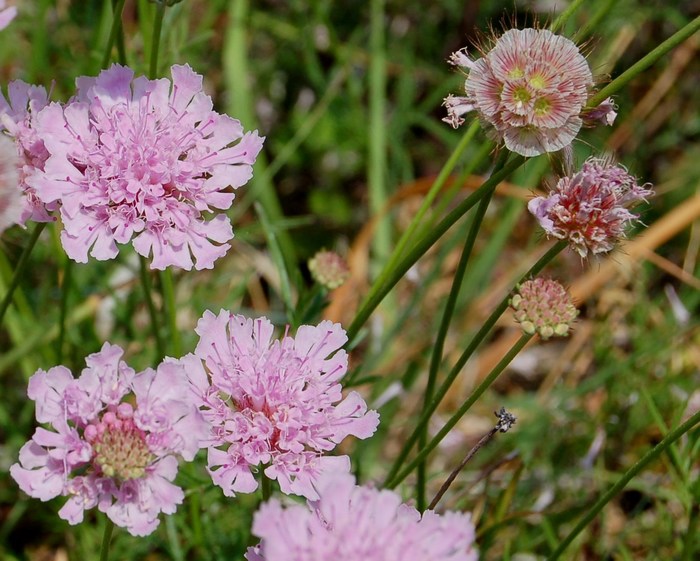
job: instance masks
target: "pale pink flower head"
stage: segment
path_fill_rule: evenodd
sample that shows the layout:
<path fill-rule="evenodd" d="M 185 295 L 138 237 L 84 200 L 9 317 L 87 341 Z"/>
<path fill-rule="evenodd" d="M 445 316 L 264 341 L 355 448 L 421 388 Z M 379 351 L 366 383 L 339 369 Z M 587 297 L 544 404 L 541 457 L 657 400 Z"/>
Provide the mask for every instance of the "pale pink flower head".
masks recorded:
<path fill-rule="evenodd" d="M 568 292 L 560 283 L 552 279 L 541 277 L 537 277 L 516 286 L 516 290 L 509 303 L 514 312 L 514 317 L 526 334 L 532 335 L 538 333 L 541 338 L 545 340 L 553 336 L 562 337 L 567 335 L 578 313 Z"/>
<path fill-rule="evenodd" d="M 0 0 L 0 30 L 6 28 L 17 15 L 17 7 L 13 6 L 6 7 L 6 0 Z"/>
<path fill-rule="evenodd" d="M 22 193 L 19 187 L 18 158 L 15 143 L 8 137 L 0 133 L 0 234 L 6 229 L 15 224 L 19 223 L 22 214 L 23 206 L 23 200 Z"/>
<path fill-rule="evenodd" d="M 39 427 L 31 440 L 22 447 L 18 463 L 11 466 L 10 473 L 22 490 L 32 497 L 46 501 L 60 495 L 70 497 L 58 515 L 72 524 L 81 523 L 85 510 L 96 507 L 118 525 L 136 536 L 148 535 L 159 525 L 159 513 L 173 514 L 184 497 L 183 491 L 172 483 L 177 473 L 179 457 L 191 462 L 199 448 L 199 442 L 208 433 L 208 427 L 194 403 L 181 365 L 171 360 L 163 363 L 155 370 L 149 369 L 137 374 L 122 359 L 122 348 L 105 343 L 101 350 L 86 358 L 86 367 L 77 380 L 64 366 L 38 371 L 29 380 L 28 397 L 36 402 L 36 420 L 48 424 L 50 429 Z"/>
<path fill-rule="evenodd" d="M 653 193 L 646 185 L 642 186 L 638 185 L 636 179 L 628 173 L 626 169 L 603 159 L 591 158 L 585 162 L 580 171 L 570 176 L 561 178 L 547 197 L 537 197 L 528 202 L 528 208 L 548 235 L 567 241 L 572 248 L 584 259 L 589 253 L 596 254 L 608 252 L 614 247 L 618 240 L 625 236 L 625 227 L 640 217 L 627 210 Z"/>
<path fill-rule="evenodd" d="M 136 252 L 145 257 L 152 256 L 150 268 L 161 269 L 171 266 L 188 269 L 206 269 L 227 252 L 233 234 L 229 218 L 220 211 L 230 208 L 234 198 L 233 190 L 247 182 L 252 175 L 252 167 L 264 141 L 256 132 L 245 133 L 239 121 L 213 111 L 212 99 L 202 91 L 202 78 L 188 66 L 173 65 L 171 79 L 150 80 L 142 76 L 135 78 L 131 68 L 114 65 L 95 78 L 83 77 L 77 79 L 78 90 L 75 99 L 64 107 L 52 103 L 39 115 L 38 126 L 50 154 L 43 173 L 32 178 L 32 185 L 44 202 L 60 201 L 64 229 L 60 238 L 69 258 L 86 263 L 89 254 L 99 260 L 113 259 L 118 253 L 117 244 L 132 243 Z"/>
<path fill-rule="evenodd" d="M 28 220 L 39 222 L 49 222 L 56 219 L 50 214 L 60 206 L 57 201 L 45 203 L 40 200 L 30 182 L 32 176 L 43 171 L 45 163 L 49 155 L 45 147 L 43 140 L 36 130 L 37 115 L 48 103 L 48 95 L 45 88 L 28 84 L 20 80 L 9 83 L 7 100 L 0 92 L 0 129 L 14 139 L 16 150 L 19 157 L 18 168 L 19 175 L 17 188 L 22 196 L 22 211 L 17 223 L 24 226 Z"/>
<path fill-rule="evenodd" d="M 444 120 L 456 128 L 463 122 L 462 115 L 474 109 L 495 139 L 504 142 L 508 149 L 524 156 L 533 156 L 562 149 L 573 141 L 583 124 L 582 113 L 593 85 L 592 75 L 587 62 L 573 42 L 544 29 L 523 29 L 510 29 L 496 40 L 493 48 L 475 61 L 470 59 L 463 50 L 452 54 L 450 63 L 461 67 L 468 72 L 465 87 L 466 97 L 449 96 L 444 102 L 449 114 Z M 605 116 L 594 116 L 592 120 L 605 120 Z"/>
<path fill-rule="evenodd" d="M 347 474 L 331 474 L 323 477 L 317 484 L 319 500 L 309 501 L 308 506 L 299 504 L 283 507 L 278 500 L 272 500 L 262 505 L 254 517 L 252 533 L 262 540 L 256 548 L 250 548 L 245 556 L 248 561 L 438 561 L 477 561 L 478 557 L 475 547 L 475 529 L 469 514 L 450 512 L 440 515 L 428 510 L 421 515 L 416 509 L 402 503 L 399 495 L 394 492 L 355 485 L 354 476 Z"/>
<path fill-rule="evenodd" d="M 341 326 L 325 320 L 317 326 L 300 326 L 294 338 L 286 334 L 281 340 L 273 340 L 273 326 L 267 318 L 249 319 L 223 310 L 217 315 L 207 311 L 199 321 L 196 330 L 200 338 L 194 353 L 182 359 L 204 415 L 213 427 L 208 443 L 208 468 L 215 484 L 221 487 L 227 496 L 255 491 L 258 484 L 253 475 L 258 466 L 264 467 L 264 474 L 279 483 L 282 492 L 316 499 L 313 482 L 324 472 L 350 470 L 349 457 L 324 455 L 350 434 L 363 439 L 373 435 L 379 420 L 377 411 L 368 411 L 366 404 L 358 393 L 350 392 L 344 399 L 339 381 L 347 371 L 347 354 L 339 348 L 348 340 Z"/>

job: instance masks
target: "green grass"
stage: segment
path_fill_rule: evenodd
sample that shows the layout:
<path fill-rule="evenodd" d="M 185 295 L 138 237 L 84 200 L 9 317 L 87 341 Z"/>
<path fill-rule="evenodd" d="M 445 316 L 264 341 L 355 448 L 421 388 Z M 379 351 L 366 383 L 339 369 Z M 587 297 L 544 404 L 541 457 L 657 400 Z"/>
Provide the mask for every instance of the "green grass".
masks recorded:
<path fill-rule="evenodd" d="M 462 143 L 466 127 L 455 132 L 442 122 L 442 97 L 460 90 L 464 79 L 444 62 L 449 54 L 513 20 L 519 27 L 556 20 L 548 8 L 513 11 L 514 2 L 420 1 L 327 2 L 319 0 L 272 2 L 186 0 L 165 11 L 158 70 L 165 77 L 171 64 L 186 62 L 202 75 L 217 107 L 267 137 L 251 182 L 239 191 L 231 213 L 236 234 L 231 252 L 210 271 L 154 276 L 156 313 L 163 315 L 161 294 L 173 283 L 166 305 L 176 310 L 181 341 L 165 340 L 166 353 L 191 352 L 197 340 L 192 328 L 205 310 L 227 309 L 251 315 L 268 315 L 279 327 L 300 322 L 295 303 L 315 297 L 305 262 L 324 246 L 353 256 L 351 284 L 328 295 L 327 316 L 349 328 L 372 282 L 385 265 L 450 155 L 457 149 L 460 157 L 395 264 L 481 183 L 475 176 L 488 176 L 496 155 L 481 130 Z M 439 505 L 474 512 L 482 560 L 518 559 L 517 553 L 548 557 L 591 505 L 636 461 L 688 416 L 689 400 L 697 408 L 700 366 L 698 215 L 648 249 L 686 273 L 637 257 L 594 291 L 584 292 L 579 323 L 568 340 L 530 345 L 429 457 L 426 472 L 427 502 L 470 447 L 494 424 L 493 411 L 504 405 L 519 418 L 514 428 L 478 452 Z M 57 349 L 66 262 L 54 223 L 44 230 L 0 331 L 0 371 L 3 399 L 0 409 L 0 558 L 33 560 L 63 552 L 72 560 L 98 560 L 104 520 L 93 512 L 76 528 L 57 518 L 61 499 L 42 503 L 21 493 L 7 471 L 35 429 L 34 405 L 26 397 L 26 380 L 37 370 L 63 363 L 76 373 L 106 339 L 125 348 L 129 362 L 136 370 L 154 366 L 158 354 L 139 280 L 139 262 L 132 250 L 123 247 L 116 261 L 73 264 L 62 349 Z M 356 331 L 349 375 L 370 403 L 394 384 L 402 393 L 381 406 L 381 428 L 371 440 L 343 444 L 362 482 L 382 482 L 419 416 L 433 347 L 460 253 L 473 219 L 473 211 L 447 231 Z M 639 211 L 649 229 L 698 195 L 700 122 L 696 84 L 700 69 L 696 36 L 644 69 L 614 95 L 620 113 L 613 128 L 584 130 L 574 145 L 574 161 L 609 150 L 636 176 L 657 185 L 657 195 Z M 561 559 L 697 559 L 700 433 L 697 428 L 678 441 L 613 500 L 564 553 Z M 531 193 L 555 182 L 549 158 L 532 158 L 509 176 L 510 189 L 496 192 L 478 235 L 436 371 L 440 384 L 499 301 L 548 246 L 525 206 Z M 53 99 L 66 101 L 73 92 L 75 76 L 97 74 L 111 27 L 111 1 L 59 2 L 17 2 L 21 16 L 0 34 L 0 87 L 17 78 L 53 88 Z M 245 494 L 229 500 L 208 481 L 202 452 L 197 462 L 181 467 L 178 480 L 188 492 L 185 504 L 149 538 L 139 540 L 116 528 L 111 559 L 240 559 L 250 543 L 250 521 L 260 497 Z M 559 31 L 584 43 L 602 86 L 617 77 L 695 17 L 689 5 L 637 0 L 581 2 Z M 514 324 L 507 314 L 465 367 L 438 410 L 433 435 L 507 350 Z M 142 0 L 126 3 L 124 15 L 125 55 L 137 73 L 148 73 L 154 5 Z M 12 228 L 0 238 L 0 296 L 4 293 L 32 229 Z M 604 270 L 603 262 L 585 262 L 565 251 L 546 271 L 568 285 Z M 684 325 L 674 317 L 664 288 L 671 285 L 691 315 Z M 407 500 L 416 496 L 413 474 L 397 488 Z M 661 95 L 643 101 L 651 90 Z"/>

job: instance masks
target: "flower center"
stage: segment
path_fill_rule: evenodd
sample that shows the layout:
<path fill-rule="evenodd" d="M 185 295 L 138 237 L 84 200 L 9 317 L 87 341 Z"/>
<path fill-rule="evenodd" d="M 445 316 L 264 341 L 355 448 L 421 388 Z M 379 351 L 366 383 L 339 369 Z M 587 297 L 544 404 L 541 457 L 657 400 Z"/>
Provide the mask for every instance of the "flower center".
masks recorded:
<path fill-rule="evenodd" d="M 93 463 L 105 476 L 117 478 L 121 480 L 138 479 L 144 475 L 146 469 L 154 458 L 146 442 L 146 433 L 137 427 L 133 420 L 133 408 L 128 403 L 121 403 L 116 412 L 110 411 L 102 416 L 101 420 L 86 427 L 85 432 L 85 438 L 92 445 L 94 453 Z"/>
<path fill-rule="evenodd" d="M 536 74 L 531 76 L 529 80 L 529 84 L 532 88 L 537 89 L 542 89 L 548 84 L 543 76 Z"/>
<path fill-rule="evenodd" d="M 514 90 L 513 94 L 513 98 L 518 106 L 521 106 L 528 103 L 532 97 L 525 87 L 519 87 Z"/>
<path fill-rule="evenodd" d="M 545 98 L 540 98 L 535 101 L 534 108 L 535 113 L 539 115 L 544 115 L 550 112 L 551 107 L 551 103 Z"/>
<path fill-rule="evenodd" d="M 524 72 L 521 68 L 517 67 L 514 68 L 508 72 L 508 77 L 511 79 L 519 79 L 523 77 L 524 76 Z"/>

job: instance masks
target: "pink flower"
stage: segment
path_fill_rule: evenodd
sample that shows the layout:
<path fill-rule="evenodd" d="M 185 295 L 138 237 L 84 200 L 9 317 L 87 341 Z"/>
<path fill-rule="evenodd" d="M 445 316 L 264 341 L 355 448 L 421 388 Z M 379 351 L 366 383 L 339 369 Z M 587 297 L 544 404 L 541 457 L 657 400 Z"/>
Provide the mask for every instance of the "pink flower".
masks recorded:
<path fill-rule="evenodd" d="M 17 15 L 17 8 L 13 6 L 6 7 L 6 0 L 0 0 L 0 30 L 6 28 Z"/>
<path fill-rule="evenodd" d="M 519 30 L 511 29 L 496 40 L 495 47 L 474 62 L 462 50 L 452 54 L 450 63 L 464 68 L 469 73 L 465 83 L 466 97 L 448 96 L 445 102 L 449 114 L 444 120 L 456 128 L 463 122 L 462 115 L 475 109 L 496 140 L 504 142 L 508 149 L 524 156 L 533 156 L 562 149 L 570 144 L 578 133 L 583 123 L 581 115 L 593 84 L 592 76 L 588 64 L 572 41 L 547 30 L 529 29 Z M 610 121 L 614 110 L 611 102 L 606 108 L 606 115 L 595 115 L 590 121 Z"/>
<path fill-rule="evenodd" d="M 300 326 L 294 339 L 286 334 L 281 340 L 272 341 L 273 326 L 265 317 L 253 320 L 221 310 L 218 317 L 208 310 L 199 321 L 196 330 L 200 337 L 195 353 L 182 359 L 199 399 L 203 414 L 213 427 L 209 441 L 208 467 L 213 480 L 230 497 L 237 492 L 250 493 L 258 487 L 252 471 L 262 464 L 266 477 L 277 480 L 283 492 L 317 498 L 313 483 L 323 471 L 349 471 L 348 456 L 334 457 L 324 456 L 349 434 L 363 439 L 372 435 L 378 424 L 378 412 L 370 411 L 359 394 L 352 392 L 343 399 L 339 381 L 347 372 L 347 354 L 339 348 L 348 340 L 340 325 L 325 321 L 316 326 Z M 205 373 L 202 361 L 211 375 Z"/>
<path fill-rule="evenodd" d="M 245 134 L 239 121 L 212 111 L 212 99 L 202 91 L 202 77 L 186 66 L 172 66 L 172 85 L 169 79 L 149 80 L 142 76 L 134 79 L 131 68 L 114 65 L 96 78 L 77 78 L 78 91 L 74 101 L 65 106 L 50 104 L 38 117 L 38 127 L 50 154 L 43 173 L 32 178 L 31 184 L 43 202 L 61 201 L 61 215 L 65 228 L 60 237 L 68 256 L 79 262 L 87 262 L 88 252 L 99 260 L 113 259 L 118 253 L 117 245 L 132 242 L 136 252 L 145 257 L 152 254 L 151 269 L 163 269 L 171 265 L 190 270 L 193 264 L 196 269 L 212 268 L 214 261 L 226 253 L 233 234 L 229 218 L 220 212 L 208 221 L 204 216 L 230 207 L 235 196 L 232 190 L 246 183 L 252 175 L 252 166 L 264 142 L 256 132 Z"/>
<path fill-rule="evenodd" d="M 19 183 L 17 188 L 22 194 L 22 212 L 17 223 L 24 227 L 28 219 L 38 222 L 49 222 L 55 219 L 49 214 L 58 208 L 58 202 L 44 203 L 38 198 L 34 188 L 29 185 L 32 176 L 43 171 L 45 163 L 49 155 L 42 139 L 36 130 L 37 115 L 48 103 L 48 96 L 44 87 L 31 85 L 17 79 L 8 85 L 8 101 L 0 93 L 0 130 L 4 130 L 14 139 L 19 159 Z"/>
<path fill-rule="evenodd" d="M 23 199 L 21 191 L 19 187 L 18 164 L 18 158 L 15 143 L 4 135 L 0 134 L 0 234 L 6 229 L 15 224 L 19 223 L 23 207 Z"/>
<path fill-rule="evenodd" d="M 587 257 L 589 250 L 593 255 L 610 251 L 619 239 L 624 237 L 626 225 L 636 220 L 638 215 L 631 213 L 628 209 L 652 194 L 651 190 L 637 184 L 636 180 L 623 167 L 611 164 L 605 160 L 592 158 L 586 161 L 579 172 L 559 180 L 553 191 L 546 197 L 537 197 L 528 202 L 528 209 L 536 218 L 547 234 L 563 240 L 567 240 L 573 249 L 583 257 Z"/>
<path fill-rule="evenodd" d="M 155 370 L 149 369 L 137 374 L 121 360 L 122 348 L 105 343 L 100 352 L 87 356 L 86 367 L 77 380 L 63 365 L 36 372 L 29 381 L 28 396 L 36 402 L 36 420 L 51 426 L 51 431 L 39 426 L 31 440 L 22 447 L 18 463 L 11 466 L 10 473 L 22 490 L 32 497 L 46 501 L 60 495 L 70 497 L 58 515 L 72 524 L 81 523 L 85 510 L 96 507 L 114 522 L 136 536 L 148 535 L 159 525 L 159 512 L 172 514 L 184 498 L 183 491 L 172 483 L 178 469 L 178 456 L 191 462 L 199 448 L 199 441 L 207 435 L 207 425 L 193 403 L 182 366 L 173 361 L 165 362 Z"/>
<path fill-rule="evenodd" d="M 469 514 L 450 512 L 440 515 L 428 510 L 422 515 L 413 508 L 401 503 L 401 498 L 395 492 L 356 486 L 353 476 L 346 474 L 334 474 L 322 478 L 317 485 L 319 499 L 305 506 L 299 504 L 283 508 L 279 501 L 272 500 L 262 505 L 254 518 L 252 532 L 262 540 L 256 548 L 250 548 L 245 556 L 248 561 L 315 561 L 322 560 L 347 561 L 477 561 L 477 553 L 474 547 L 475 530 Z"/>

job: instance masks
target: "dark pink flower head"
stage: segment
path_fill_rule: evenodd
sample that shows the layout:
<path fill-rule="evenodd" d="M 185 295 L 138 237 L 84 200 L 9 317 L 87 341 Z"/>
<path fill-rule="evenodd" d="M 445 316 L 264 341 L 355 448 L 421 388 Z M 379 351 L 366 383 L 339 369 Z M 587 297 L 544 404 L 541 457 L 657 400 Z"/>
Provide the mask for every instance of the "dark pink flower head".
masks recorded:
<path fill-rule="evenodd" d="M 0 0 L 0 30 L 1 30 L 8 26 L 11 22 L 17 15 L 17 8 L 14 6 L 6 7 L 6 0 Z"/>
<path fill-rule="evenodd" d="M 355 485 L 354 476 L 347 474 L 331 474 L 323 477 L 317 484 L 319 499 L 306 505 L 297 504 L 283 508 L 279 501 L 272 500 L 262 505 L 254 518 L 252 532 L 262 540 L 256 548 L 250 548 L 245 556 L 248 561 L 317 561 L 322 560 L 349 561 L 477 561 L 478 556 L 474 546 L 475 530 L 469 514 L 450 512 L 440 515 L 430 511 L 420 514 L 417 510 L 402 503 L 400 496 L 393 492 Z"/>
<path fill-rule="evenodd" d="M 24 226 L 27 220 L 39 222 L 49 222 L 55 219 L 49 214 L 58 208 L 58 202 L 43 203 L 38 197 L 34 189 L 30 184 L 32 176 L 43 171 L 45 163 L 49 155 L 42 139 L 36 130 L 37 115 L 48 103 L 48 96 L 44 87 L 27 84 L 19 79 L 8 84 L 8 100 L 0 92 L 0 131 L 4 131 L 14 139 L 17 152 L 19 156 L 19 182 L 17 188 L 22 194 L 22 211 L 17 223 Z"/>
<path fill-rule="evenodd" d="M 187 65 L 171 67 L 172 79 L 149 80 L 142 76 L 134 78 L 131 68 L 114 65 L 96 78 L 77 78 L 78 91 L 74 100 L 64 107 L 53 103 L 40 113 L 38 126 L 50 155 L 43 174 L 34 177 L 32 183 L 41 199 L 46 202 L 60 201 L 64 230 L 60 238 L 69 257 L 79 262 L 87 262 L 88 252 L 100 261 L 114 258 L 118 252 L 117 245 L 132 242 L 136 252 L 145 257 L 152 255 L 151 269 L 163 269 L 171 265 L 185 269 L 198 269 L 212 268 L 214 261 L 226 253 L 233 234 L 229 218 L 222 212 L 207 220 L 207 214 L 230 208 L 234 197 L 233 190 L 247 182 L 252 174 L 252 167 L 264 140 L 255 132 L 245 134 L 239 121 L 212 111 L 212 99 L 202 91 L 202 78 Z"/>
<path fill-rule="evenodd" d="M 627 210 L 652 194 L 651 190 L 637 184 L 636 179 L 622 167 L 601 159 L 592 158 L 586 161 L 579 172 L 559 180 L 553 191 L 546 197 L 537 197 L 528 202 L 528 209 L 536 218 L 547 234 L 563 240 L 567 240 L 571 247 L 584 258 L 590 253 L 597 254 L 610 251 L 619 239 L 624 238 L 626 225 L 636 220 L 639 216 Z"/>
<path fill-rule="evenodd" d="M 372 435 L 378 424 L 378 412 L 369 410 L 361 396 L 354 392 L 343 398 L 339 381 L 347 372 L 347 354 L 339 348 L 348 340 L 341 326 L 325 320 L 317 326 L 300 326 L 294 339 L 286 334 L 281 340 L 272 340 L 273 326 L 266 318 L 250 319 L 222 310 L 218 316 L 207 310 L 195 328 L 200 338 L 194 354 L 182 359 L 199 399 L 203 414 L 213 427 L 209 442 L 208 467 L 213 480 L 230 497 L 237 492 L 250 493 L 258 487 L 252 473 L 256 466 L 266 466 L 264 472 L 267 477 L 278 480 L 282 492 L 316 498 L 313 483 L 323 471 L 349 471 L 348 456 L 334 457 L 324 455 L 350 434 L 363 439 Z"/>
<path fill-rule="evenodd" d="M 22 490 L 32 497 L 45 501 L 60 495 L 70 497 L 58 515 L 72 524 L 81 523 L 85 510 L 97 507 L 117 525 L 125 528 L 133 535 L 141 536 L 149 534 L 157 527 L 159 513 L 173 514 L 184 497 L 183 491 L 172 483 L 178 468 L 178 456 L 191 462 L 199 448 L 199 442 L 207 435 L 207 425 L 192 400 L 182 366 L 173 361 L 164 362 L 155 370 L 149 369 L 137 374 L 121 360 L 122 348 L 105 343 L 100 352 L 87 356 L 86 367 L 77 380 L 63 365 L 36 372 L 29 381 L 28 396 L 36 402 L 36 420 L 50 425 L 51 430 L 39 427 L 31 440 L 22 447 L 18 463 L 11 466 L 10 473 Z"/>
<path fill-rule="evenodd" d="M 494 47 L 474 62 L 462 50 L 453 54 L 449 62 L 468 71 L 465 87 L 466 97 L 449 96 L 445 101 L 449 116 L 443 120 L 456 127 L 463 123 L 462 115 L 474 109 L 498 141 L 503 141 L 508 149 L 524 156 L 533 156 L 562 149 L 572 142 L 583 124 L 581 115 L 593 84 L 592 74 L 586 60 L 572 41 L 547 30 L 530 28 L 522 30 L 511 29 L 496 40 Z M 591 120 L 606 120 L 605 116 L 595 115 Z M 609 112 L 614 110 L 610 103 Z"/>

